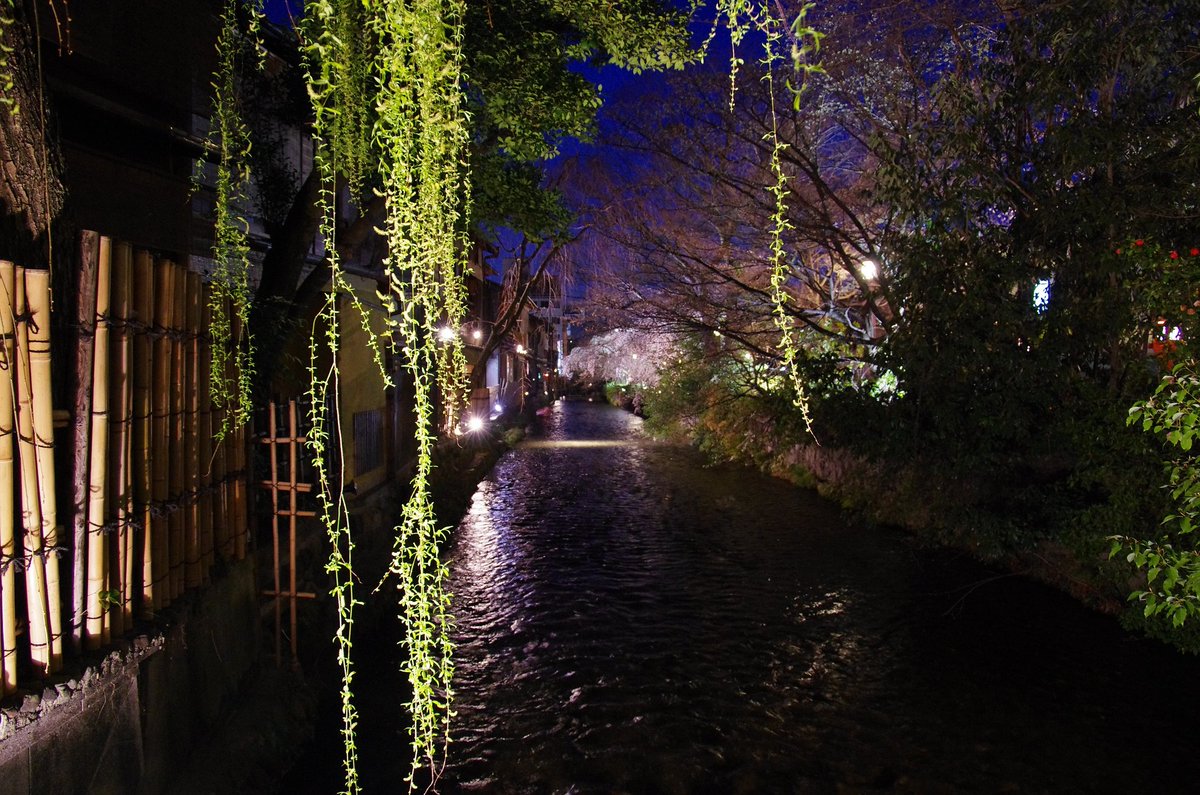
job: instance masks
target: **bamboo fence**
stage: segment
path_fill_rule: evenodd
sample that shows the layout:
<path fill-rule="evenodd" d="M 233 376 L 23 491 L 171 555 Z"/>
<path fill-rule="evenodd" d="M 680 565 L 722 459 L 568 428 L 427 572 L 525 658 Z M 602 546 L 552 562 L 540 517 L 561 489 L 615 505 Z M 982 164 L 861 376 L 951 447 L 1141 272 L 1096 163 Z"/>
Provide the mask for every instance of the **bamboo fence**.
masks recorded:
<path fill-rule="evenodd" d="M 207 335 L 210 291 L 199 275 L 172 261 L 92 233 L 83 233 L 75 326 L 79 341 L 70 341 L 75 363 L 70 442 L 56 451 L 51 392 L 50 273 L 0 261 L 0 698 L 54 674 L 62 666 L 64 633 L 82 650 L 97 650 L 133 629 L 137 619 L 152 617 L 186 592 L 209 582 L 215 565 L 245 557 L 248 533 L 245 428 L 232 430 L 221 443 L 214 440 L 222 418 L 210 397 L 211 340 Z M 55 477 L 69 475 L 74 479 L 71 534 L 60 529 Z M 60 574 L 60 557 L 73 562 L 65 581 Z M 64 604 L 74 607 L 74 618 L 64 628 Z"/>

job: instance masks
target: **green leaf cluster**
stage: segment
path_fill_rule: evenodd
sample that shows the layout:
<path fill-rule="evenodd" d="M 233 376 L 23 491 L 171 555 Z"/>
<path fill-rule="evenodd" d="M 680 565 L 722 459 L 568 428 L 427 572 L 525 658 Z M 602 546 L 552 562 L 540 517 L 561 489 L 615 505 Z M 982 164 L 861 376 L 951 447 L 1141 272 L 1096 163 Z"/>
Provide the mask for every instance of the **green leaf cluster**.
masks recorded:
<path fill-rule="evenodd" d="M 214 96 L 208 143 L 217 152 L 214 213 L 213 270 L 209 303 L 210 312 L 209 333 L 213 343 L 209 387 L 214 406 L 223 410 L 221 424 L 215 435 L 220 440 L 249 420 L 252 410 L 253 346 L 248 325 L 252 298 L 249 277 L 250 267 L 249 220 L 246 214 L 249 201 L 251 136 L 244 120 L 238 81 L 247 52 L 259 52 L 257 23 L 262 0 L 250 3 L 250 24 L 244 32 L 240 23 L 241 0 L 225 0 L 217 43 L 218 67 L 212 85 Z M 196 181 L 200 179 L 203 161 L 197 164 Z"/>
<path fill-rule="evenodd" d="M 1174 454 L 1166 461 L 1167 484 L 1175 510 L 1163 518 L 1160 539 L 1143 540 L 1120 536 L 1113 537 L 1110 557 L 1123 553 L 1127 562 L 1145 574 L 1145 587 L 1134 591 L 1129 598 L 1143 604 L 1144 617 L 1165 616 L 1175 628 L 1200 615 L 1200 546 L 1194 536 L 1200 516 L 1200 447 L 1196 444 L 1200 429 L 1200 372 L 1193 358 L 1179 364 L 1163 379 L 1152 397 L 1136 404 L 1129 411 L 1128 423 L 1163 439 Z"/>

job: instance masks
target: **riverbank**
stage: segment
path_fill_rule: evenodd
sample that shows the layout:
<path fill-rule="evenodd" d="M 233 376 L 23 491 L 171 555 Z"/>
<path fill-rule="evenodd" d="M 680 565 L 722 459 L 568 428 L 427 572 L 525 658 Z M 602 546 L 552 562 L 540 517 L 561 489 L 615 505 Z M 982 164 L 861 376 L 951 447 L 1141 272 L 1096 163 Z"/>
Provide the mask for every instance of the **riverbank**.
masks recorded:
<path fill-rule="evenodd" d="M 1116 618 L 1128 630 L 1142 632 L 1193 654 L 1200 649 L 1200 641 L 1195 632 L 1181 632 L 1158 620 L 1146 620 L 1126 596 L 1140 584 L 1129 579 L 1129 570 L 1110 560 L 1104 510 L 1092 516 L 1077 504 L 1056 506 L 1057 495 L 1064 490 L 1061 471 L 1043 479 L 1047 485 L 1040 486 L 1037 472 L 1023 484 L 990 480 L 970 472 L 970 467 L 931 466 L 915 457 L 905 460 L 870 458 L 824 438 L 820 445 L 781 407 L 762 406 L 749 400 L 710 405 L 672 401 L 665 391 L 650 390 L 638 404 L 646 407 L 647 427 L 659 437 L 699 448 L 710 460 L 749 466 L 801 487 L 811 488 L 857 517 L 874 524 L 902 529 L 920 544 L 964 551 L 985 564 L 1051 585 L 1095 610 Z M 609 389 L 612 403 L 631 411 L 634 397 L 627 391 Z"/>
<path fill-rule="evenodd" d="M 390 758 L 410 752 L 406 721 L 396 718 L 405 714 L 410 688 L 399 666 L 403 631 L 396 614 L 395 592 L 384 579 L 392 543 L 391 534 L 377 530 L 356 540 L 355 559 L 358 607 L 355 614 L 352 657 L 355 670 L 355 702 L 358 712 L 357 753 L 361 759 Z M 311 690 L 316 707 L 309 734 L 287 768 L 279 771 L 270 788 L 255 790 L 261 792 L 336 792 L 343 786 L 343 740 L 341 733 L 341 674 L 331 639 L 336 629 L 336 616 L 327 598 L 319 620 L 307 629 L 302 651 L 305 687 Z M 436 450 L 430 486 L 439 525 L 451 529 L 459 523 L 479 482 L 486 476 L 500 456 L 523 437 L 529 418 L 514 416 L 492 424 L 485 432 L 443 441 Z M 401 507 L 398 497 L 375 509 L 388 515 L 375 517 L 378 527 L 390 528 Z M 397 491 L 411 473 L 403 470 L 397 476 Z"/>

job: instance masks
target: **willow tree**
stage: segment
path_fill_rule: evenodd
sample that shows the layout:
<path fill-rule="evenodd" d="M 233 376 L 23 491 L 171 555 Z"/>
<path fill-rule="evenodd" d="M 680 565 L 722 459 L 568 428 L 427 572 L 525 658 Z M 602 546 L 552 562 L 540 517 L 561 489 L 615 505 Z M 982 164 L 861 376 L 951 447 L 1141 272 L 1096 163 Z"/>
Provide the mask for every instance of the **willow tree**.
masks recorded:
<path fill-rule="evenodd" d="M 355 597 L 349 528 L 341 495 L 331 485 L 337 461 L 329 425 L 337 419 L 339 325 L 346 304 L 366 316 L 342 270 L 339 222 L 344 194 L 358 207 L 364 237 L 377 227 L 386 243 L 382 299 L 388 311 L 388 331 L 372 339 L 381 368 L 387 351 L 398 357 L 415 392 L 417 466 L 398 529 L 390 570 L 398 588 L 412 698 L 414 768 L 436 764 L 449 716 L 451 666 L 444 573 L 437 551 L 444 532 L 434 521 L 428 486 L 431 453 L 437 430 L 433 395 L 440 392 L 450 425 L 462 398 L 464 362 L 460 343 L 438 344 L 434 325 L 460 322 L 465 301 L 461 268 L 471 232 L 501 224 L 543 231 L 566 214 L 557 198 L 541 191 L 539 163 L 555 154 L 564 138 L 589 136 L 601 89 L 572 70 L 572 64 L 613 65 L 634 71 L 679 67 L 695 58 L 687 25 L 696 5 L 682 12 L 665 0 L 502 0 L 468 4 L 465 0 L 308 0 L 300 33 L 316 149 L 314 173 L 298 192 L 264 262 L 263 281 L 294 314 L 305 243 L 321 232 L 327 257 L 318 271 L 326 286 L 312 339 L 313 455 L 322 479 L 321 500 L 332 549 L 329 565 L 342 618 L 337 637 L 342 665 L 346 791 L 357 790 L 351 643 Z M 227 0 L 219 46 L 221 68 L 215 80 L 216 146 L 228 189 L 220 202 L 227 210 L 246 199 L 248 145 L 236 71 L 258 4 Z M 251 300 L 244 279 L 245 219 L 231 212 L 218 227 L 216 256 L 230 266 L 220 276 L 239 316 L 246 318 Z M 763 4 L 725 0 L 716 5 L 740 36 L 748 14 L 776 42 L 788 27 Z M 6 25 L 4 79 L 23 87 L 13 56 L 33 49 L 10 37 L 29 26 Z M 244 406 L 245 378 L 227 386 L 227 398 Z M 36 198 L 23 203 L 33 213 L 53 206 Z M 10 106 L 4 130 L 20 126 Z M 773 47 L 767 57 L 781 59 L 786 48 Z"/>
<path fill-rule="evenodd" d="M 343 297 L 366 318 L 344 276 L 339 257 L 336 198 L 341 181 L 364 200 L 364 218 L 379 212 L 378 227 L 386 242 L 382 299 L 389 323 L 385 334 L 371 337 L 385 383 L 390 375 L 382 366 L 385 350 L 400 360 L 414 397 L 416 464 L 409 497 L 396 530 L 390 570 L 398 592 L 411 697 L 413 768 L 436 768 L 450 719 L 452 665 L 444 565 L 438 556 L 445 529 L 437 526 L 429 490 L 431 459 L 438 428 L 435 392 L 441 395 L 445 425 L 452 426 L 464 395 L 466 366 L 460 339 L 440 342 L 435 327 L 460 325 L 466 308 L 462 266 L 473 222 L 468 175 L 475 163 L 488 197 L 503 197 L 481 212 L 507 218 L 505 208 L 535 197 L 529 172 L 537 160 L 552 155 L 563 135 L 585 135 L 599 100 L 598 89 L 567 70 L 571 60 L 609 61 L 634 69 L 683 64 L 687 38 L 683 17 L 652 3 L 620 5 L 587 3 L 490 3 L 486 15 L 470 12 L 461 0 L 346 2 L 309 2 L 302 32 L 309 93 L 314 105 L 318 205 L 330 284 L 312 345 L 312 444 L 322 485 L 323 516 L 333 549 L 329 564 L 342 619 L 337 635 L 342 672 L 345 791 L 358 790 L 351 652 L 355 597 L 351 539 L 343 500 L 332 488 L 328 424 L 337 416 L 339 321 Z M 553 199 L 536 199 L 544 217 L 562 213 Z M 476 46 L 465 44 L 473 29 Z"/>

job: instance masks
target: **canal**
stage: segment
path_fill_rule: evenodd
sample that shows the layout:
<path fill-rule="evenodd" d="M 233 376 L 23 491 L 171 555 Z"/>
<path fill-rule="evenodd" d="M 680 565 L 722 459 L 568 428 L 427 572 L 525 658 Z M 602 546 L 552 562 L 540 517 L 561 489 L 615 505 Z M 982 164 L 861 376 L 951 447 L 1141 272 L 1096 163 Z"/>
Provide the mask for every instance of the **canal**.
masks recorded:
<path fill-rule="evenodd" d="M 1200 688 L 1197 661 L 1121 632 L 1114 622 L 1037 583 L 993 572 L 953 553 L 920 549 L 902 534 L 859 526 L 814 494 L 744 469 L 705 466 L 694 450 L 648 440 L 635 416 L 598 404 L 559 402 L 533 437 L 505 455 L 478 489 L 450 547 L 457 641 L 457 714 L 449 759 L 438 786 L 439 792 L 590 793 L 995 792 L 1186 792 L 1200 781 L 1196 715 Z M 408 747 L 395 693 L 399 679 L 384 676 L 364 694 L 362 761 L 367 791 L 399 791 Z M 397 661 L 368 661 L 367 669 L 394 670 Z"/>

